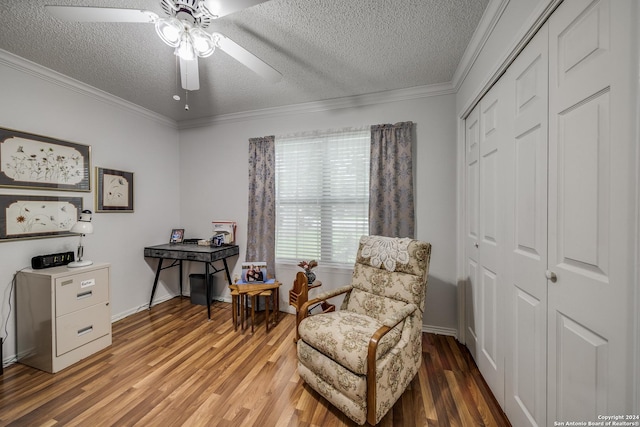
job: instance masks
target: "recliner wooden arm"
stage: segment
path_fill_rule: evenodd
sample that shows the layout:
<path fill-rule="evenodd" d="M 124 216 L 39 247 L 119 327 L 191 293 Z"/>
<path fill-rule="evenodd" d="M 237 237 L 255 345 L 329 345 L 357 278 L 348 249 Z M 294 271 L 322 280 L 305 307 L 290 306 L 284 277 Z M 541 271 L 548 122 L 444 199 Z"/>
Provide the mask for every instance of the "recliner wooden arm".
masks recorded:
<path fill-rule="evenodd" d="M 376 395 L 376 356 L 378 344 L 383 337 L 396 326 L 418 309 L 415 304 L 408 304 L 391 317 L 386 319 L 382 322 L 383 326 L 378 329 L 372 336 L 369 341 L 367 359 L 367 420 L 370 424 L 375 425 Z"/>

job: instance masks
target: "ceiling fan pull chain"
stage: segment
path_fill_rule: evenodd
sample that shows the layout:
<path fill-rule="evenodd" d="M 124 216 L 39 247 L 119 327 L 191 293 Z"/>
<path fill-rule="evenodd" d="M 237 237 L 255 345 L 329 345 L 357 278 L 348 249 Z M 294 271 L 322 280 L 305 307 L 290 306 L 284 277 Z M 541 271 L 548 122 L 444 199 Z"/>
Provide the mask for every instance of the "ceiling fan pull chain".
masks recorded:
<path fill-rule="evenodd" d="M 179 78 L 179 59 L 176 55 L 175 58 L 175 78 L 176 78 L 175 82 L 176 90 L 176 94 L 172 96 L 175 101 L 179 101 L 180 100 L 180 96 L 178 95 L 179 91 L 180 88 L 178 84 Z"/>
<path fill-rule="evenodd" d="M 188 98 L 188 89 L 186 89 L 187 88 L 189 87 L 188 84 L 189 73 L 187 72 L 185 75 L 185 107 L 185 111 L 189 111 Z"/>

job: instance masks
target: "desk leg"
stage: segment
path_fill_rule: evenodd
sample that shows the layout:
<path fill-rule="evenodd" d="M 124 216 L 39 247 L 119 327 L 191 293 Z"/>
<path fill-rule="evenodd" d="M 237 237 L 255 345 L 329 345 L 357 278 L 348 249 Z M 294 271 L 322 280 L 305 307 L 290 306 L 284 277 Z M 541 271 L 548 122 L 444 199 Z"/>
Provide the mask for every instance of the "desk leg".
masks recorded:
<path fill-rule="evenodd" d="M 223 258 L 222 260 L 223 262 L 226 275 L 228 283 L 228 285 L 231 285 L 232 283 L 231 279 L 230 274 L 227 263 L 226 258 Z"/>
<path fill-rule="evenodd" d="M 158 281 L 159 279 L 159 275 L 162 269 L 163 258 L 159 258 L 158 264 L 155 276 L 154 283 L 152 289 L 151 296 L 148 309 L 150 310 L 152 306 L 152 303 L 153 299 L 157 286 Z"/>
<path fill-rule="evenodd" d="M 181 260 L 179 260 L 179 280 L 180 294 L 181 299 L 183 295 L 183 261 Z"/>
<path fill-rule="evenodd" d="M 208 319 L 210 320 L 211 318 L 211 310 L 210 303 L 211 297 L 210 293 L 211 289 L 210 290 L 211 282 L 211 278 L 209 272 L 209 262 L 205 263 L 205 279 L 204 283 L 206 288 L 205 293 L 206 294 L 207 310 Z"/>

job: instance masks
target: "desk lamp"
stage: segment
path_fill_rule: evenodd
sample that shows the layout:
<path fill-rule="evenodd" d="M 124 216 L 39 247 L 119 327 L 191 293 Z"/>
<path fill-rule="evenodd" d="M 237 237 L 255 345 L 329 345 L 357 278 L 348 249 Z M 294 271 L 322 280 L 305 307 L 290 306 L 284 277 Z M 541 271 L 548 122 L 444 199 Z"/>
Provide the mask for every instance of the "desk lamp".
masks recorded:
<path fill-rule="evenodd" d="M 83 254 L 82 237 L 86 234 L 93 234 L 93 226 L 91 222 L 92 218 L 92 212 L 89 210 L 83 210 L 81 214 L 78 222 L 71 228 L 70 232 L 73 233 L 80 234 L 80 240 L 77 253 L 77 260 L 69 263 L 67 266 L 72 268 L 89 266 L 93 264 L 93 261 L 87 260 L 83 260 Z"/>

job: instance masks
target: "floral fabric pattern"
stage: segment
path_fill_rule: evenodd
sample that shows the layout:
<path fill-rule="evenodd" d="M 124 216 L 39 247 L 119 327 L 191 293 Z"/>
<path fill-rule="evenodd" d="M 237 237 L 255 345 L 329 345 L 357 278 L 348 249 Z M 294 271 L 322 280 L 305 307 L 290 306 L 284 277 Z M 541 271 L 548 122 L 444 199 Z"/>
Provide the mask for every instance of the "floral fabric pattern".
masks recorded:
<path fill-rule="evenodd" d="M 275 215 L 275 136 L 269 136 L 260 138 L 250 138 L 249 143 L 249 170 L 247 244 L 245 260 L 254 261 L 267 261 L 267 275 L 275 278 L 275 230 L 276 226 Z"/>
<path fill-rule="evenodd" d="M 413 238 L 415 234 L 415 219 L 412 160 L 413 134 L 413 122 L 402 122 L 400 123 L 375 125 L 371 127 L 370 177 L 369 220 L 369 227 L 370 233 L 375 235 L 407 237 Z"/>
<path fill-rule="evenodd" d="M 422 320 L 431 248 L 430 244 L 413 240 L 391 242 L 385 247 L 406 249 L 407 259 L 395 253 L 396 266 L 391 271 L 381 262 L 377 267 L 371 264 L 371 241 L 382 241 L 377 237 L 361 239 L 351 285 L 341 288 L 346 294 L 340 311 L 310 316 L 301 321 L 298 328 L 300 339 L 297 344 L 299 364 L 298 371 L 302 379 L 355 422 L 361 425 L 367 421 L 368 405 L 371 400 L 367 398 L 367 383 L 373 380 L 375 387 L 375 400 L 372 406 L 376 424 L 384 416 L 402 394 L 416 374 L 422 360 Z M 376 378 L 367 378 L 368 348 L 371 338 L 385 323 L 392 328 L 379 340 L 376 355 Z M 336 295 L 336 291 L 325 295 Z"/>
<path fill-rule="evenodd" d="M 340 361 L 341 365 L 357 374 L 365 374 L 369 341 L 371 337 L 379 328 L 383 326 L 381 322 L 367 315 L 343 311 L 339 311 L 334 313 L 320 314 L 309 317 L 302 322 L 298 330 L 302 340 L 322 353 L 334 360 Z M 382 357 L 400 340 L 402 325 L 394 328 L 384 336 L 378 345 L 377 358 Z"/>

